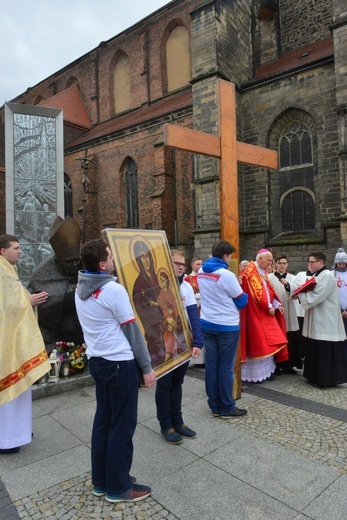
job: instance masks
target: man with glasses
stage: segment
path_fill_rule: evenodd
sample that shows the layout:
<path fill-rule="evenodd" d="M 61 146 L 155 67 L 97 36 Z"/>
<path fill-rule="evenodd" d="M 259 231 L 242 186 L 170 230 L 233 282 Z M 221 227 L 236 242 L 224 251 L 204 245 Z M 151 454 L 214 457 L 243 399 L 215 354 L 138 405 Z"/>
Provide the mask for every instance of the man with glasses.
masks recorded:
<path fill-rule="evenodd" d="M 275 374 L 280 376 L 282 372 L 292 374 L 297 374 L 293 367 L 300 369 L 302 368 L 302 356 L 299 339 L 299 327 L 295 303 L 291 298 L 290 293 L 290 287 L 295 278 L 295 276 L 287 272 L 289 263 L 286 255 L 281 254 L 276 256 L 274 260 L 275 266 L 274 272 L 269 274 L 269 279 L 280 299 L 284 308 L 284 316 L 286 324 L 286 328 L 288 343 L 288 350 L 289 356 L 288 360 L 281 363 L 276 364 Z"/>
<path fill-rule="evenodd" d="M 196 437 L 196 432 L 185 425 L 182 415 L 182 386 L 189 362 L 188 361 L 157 380 L 157 384 L 155 397 L 157 410 L 157 417 L 160 425 L 162 437 L 170 444 L 180 444 L 183 437 L 192 439 Z M 198 358 L 203 344 L 203 338 L 200 326 L 198 310 L 193 290 L 190 284 L 184 280 L 186 266 L 184 253 L 178 250 L 171 251 L 174 268 L 179 284 L 181 300 L 191 327 L 193 345 L 192 354 L 193 358 Z"/>
<path fill-rule="evenodd" d="M 325 266 L 326 256 L 323 251 L 312 251 L 308 257 L 308 276 L 314 276 L 317 282 L 313 290 L 299 295 L 300 302 L 305 312 L 303 327 L 303 335 L 305 339 L 305 359 L 303 376 L 311 383 L 321 387 L 328 387 L 347 382 L 347 361 L 344 355 L 344 341 L 346 337 L 340 310 L 340 303 L 335 278 L 329 269 Z"/>

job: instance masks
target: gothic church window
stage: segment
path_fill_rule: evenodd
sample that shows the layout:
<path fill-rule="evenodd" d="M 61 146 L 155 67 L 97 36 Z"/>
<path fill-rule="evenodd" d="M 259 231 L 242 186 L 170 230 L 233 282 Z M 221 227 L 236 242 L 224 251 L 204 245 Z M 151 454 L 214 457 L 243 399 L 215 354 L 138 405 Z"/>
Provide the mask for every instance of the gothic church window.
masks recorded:
<path fill-rule="evenodd" d="M 282 223 L 283 231 L 288 232 L 311 230 L 315 230 L 315 213 L 314 196 L 313 191 L 309 189 L 312 184 L 313 170 L 313 152 L 312 137 L 310 129 L 302 122 L 296 120 L 290 122 L 283 131 L 279 141 L 280 186 L 283 194 L 281 198 Z"/>
<path fill-rule="evenodd" d="M 315 230 L 314 198 L 307 190 L 293 189 L 285 197 L 282 204 L 282 211 L 283 231 L 296 231 Z"/>
<path fill-rule="evenodd" d="M 42 95 L 38 95 L 34 101 L 34 103 L 32 104 L 37 105 L 45 100 L 45 99 Z"/>
<path fill-rule="evenodd" d="M 66 83 L 65 89 L 67 89 L 77 84 L 78 86 L 79 82 L 76 76 L 70 76 L 70 77 Z"/>
<path fill-rule="evenodd" d="M 183 87 L 189 84 L 191 78 L 190 65 L 189 40 L 189 35 L 187 30 L 184 26 L 179 25 L 172 30 L 166 42 L 166 60 L 167 82 L 167 91 L 170 92 Z"/>
<path fill-rule="evenodd" d="M 130 158 L 127 163 L 125 169 L 125 178 L 126 200 L 126 228 L 139 228 L 139 218 L 138 195 L 138 181 L 137 166 L 133 159 Z"/>
<path fill-rule="evenodd" d="M 65 218 L 68 216 L 73 217 L 73 213 L 72 194 L 72 185 L 68 175 L 64 172 L 64 214 Z"/>
<path fill-rule="evenodd" d="M 291 168 L 306 164 L 312 164 L 312 139 L 311 134 L 307 126 L 298 121 L 290 123 L 283 133 L 279 143 L 280 161 L 280 169 Z"/>
<path fill-rule="evenodd" d="M 121 53 L 116 62 L 114 67 L 113 76 L 113 84 L 114 106 L 114 110 L 116 114 L 123 112 L 127 110 L 131 109 L 131 90 L 130 67 L 129 58 L 125 53 Z"/>

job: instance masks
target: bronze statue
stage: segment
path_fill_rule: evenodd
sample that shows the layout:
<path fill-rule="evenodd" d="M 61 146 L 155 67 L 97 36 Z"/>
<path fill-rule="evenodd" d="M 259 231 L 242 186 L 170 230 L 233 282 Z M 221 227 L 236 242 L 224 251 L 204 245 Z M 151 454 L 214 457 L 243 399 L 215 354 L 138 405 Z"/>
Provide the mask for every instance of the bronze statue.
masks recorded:
<path fill-rule="evenodd" d="M 74 300 L 74 295 L 77 282 L 78 271 L 81 267 L 79 251 L 80 251 L 81 230 L 77 222 L 69 216 L 64 219 L 58 216 L 52 224 L 49 230 L 49 241 L 53 249 L 54 253 L 41 262 L 35 269 L 27 289 L 32 293 L 46 291 L 48 295 L 47 301 L 41 305 L 38 314 L 38 321 L 48 353 L 52 351 L 55 346 L 56 341 L 65 341 L 79 344 L 83 343 L 83 334 L 77 317 Z"/>

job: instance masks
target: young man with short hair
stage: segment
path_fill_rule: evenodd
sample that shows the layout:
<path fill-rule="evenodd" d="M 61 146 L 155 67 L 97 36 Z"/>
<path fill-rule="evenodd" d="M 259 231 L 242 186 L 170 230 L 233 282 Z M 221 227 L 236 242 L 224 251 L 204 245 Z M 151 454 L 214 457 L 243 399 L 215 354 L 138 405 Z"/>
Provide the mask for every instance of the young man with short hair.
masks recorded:
<path fill-rule="evenodd" d="M 101 238 L 84 243 L 81 250 L 81 259 L 86 269 L 79 272 L 75 299 L 77 312 L 84 333 L 90 372 L 95 381 L 97 407 L 94 420 L 91 445 L 93 494 L 97 496 L 106 495 L 106 500 L 111 503 L 126 502 L 136 502 L 144 499 L 150 495 L 151 491 L 149 487 L 135 484 L 135 478 L 130 476 L 133 454 L 133 444 L 132 439 L 136 428 L 137 416 L 139 376 L 138 365 L 141 370 L 146 388 L 155 384 L 155 374 L 151 367 L 149 352 L 139 328 L 126 291 L 113 277 L 114 267 L 112 252 Z"/>
<path fill-rule="evenodd" d="M 311 383 L 323 387 L 333 386 L 347 382 L 347 361 L 344 355 L 344 342 L 346 335 L 341 315 L 339 298 L 335 278 L 329 269 L 325 266 L 326 256 L 323 251 L 312 251 L 308 257 L 308 274 L 315 277 L 317 283 L 313 290 L 300 294 L 299 299 L 305 312 L 302 334 L 305 338 L 305 358 L 303 375 Z"/>
<path fill-rule="evenodd" d="M 201 325 L 203 332 L 206 352 L 205 357 L 205 383 L 209 406 L 214 416 L 226 419 L 233 417 L 239 417 L 246 414 L 247 410 L 237 408 L 232 396 L 234 377 L 234 366 L 240 332 L 239 321 L 239 310 L 246 306 L 248 298 L 240 286 L 234 273 L 228 270 L 229 263 L 235 249 L 228 241 L 218 241 L 212 248 L 212 256 L 202 266 L 198 275 L 198 280 L 201 296 Z"/>
<path fill-rule="evenodd" d="M 198 308 L 200 308 L 200 295 L 198 283 L 198 272 L 202 265 L 202 261 L 200 257 L 193 257 L 191 261 L 191 272 L 189 275 L 185 275 L 184 280 L 188 282 L 192 287 L 194 292 Z"/>
<path fill-rule="evenodd" d="M 268 278 L 280 299 L 284 309 L 284 317 L 286 324 L 286 331 L 288 342 L 288 351 L 289 357 L 287 361 L 276 364 L 275 374 L 280 376 L 282 372 L 290 374 L 297 374 L 293 367 L 300 369 L 302 368 L 302 355 L 299 332 L 299 326 L 295 301 L 291 297 L 291 293 L 290 284 L 295 280 L 295 276 L 287 272 L 289 263 L 286 254 L 278 254 L 274 260 L 275 268 L 274 272 L 269 274 Z"/>

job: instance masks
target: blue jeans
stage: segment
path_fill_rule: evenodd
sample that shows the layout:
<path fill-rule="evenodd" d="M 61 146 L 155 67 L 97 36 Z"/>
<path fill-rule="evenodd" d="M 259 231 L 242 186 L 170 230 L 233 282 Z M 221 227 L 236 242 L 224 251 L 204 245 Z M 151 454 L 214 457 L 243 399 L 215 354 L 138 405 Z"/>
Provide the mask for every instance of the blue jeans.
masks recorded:
<path fill-rule="evenodd" d="M 168 429 L 182 425 L 183 421 L 181 408 L 182 398 L 182 385 L 189 363 L 185 363 L 164 376 L 158 379 L 156 389 L 155 398 L 157 410 L 157 416 L 161 429 L 169 430 Z"/>
<path fill-rule="evenodd" d="M 133 444 L 132 439 L 135 431 L 137 420 L 138 393 L 139 379 L 138 369 L 135 360 L 125 361 L 110 361 L 100 357 L 91 357 L 89 361 L 89 370 L 95 381 L 96 389 L 96 402 L 97 406 L 93 425 L 91 450 L 92 478 L 93 485 L 99 489 L 105 489 L 108 494 L 120 494 L 131 486 L 130 470 L 133 457 Z"/>
<path fill-rule="evenodd" d="M 219 332 L 203 330 L 204 341 L 205 345 L 205 385 L 209 406 L 213 413 L 227 414 L 233 411 L 236 407 L 235 402 L 232 397 L 232 393 L 234 378 L 234 367 L 240 331 L 224 332 Z"/>

